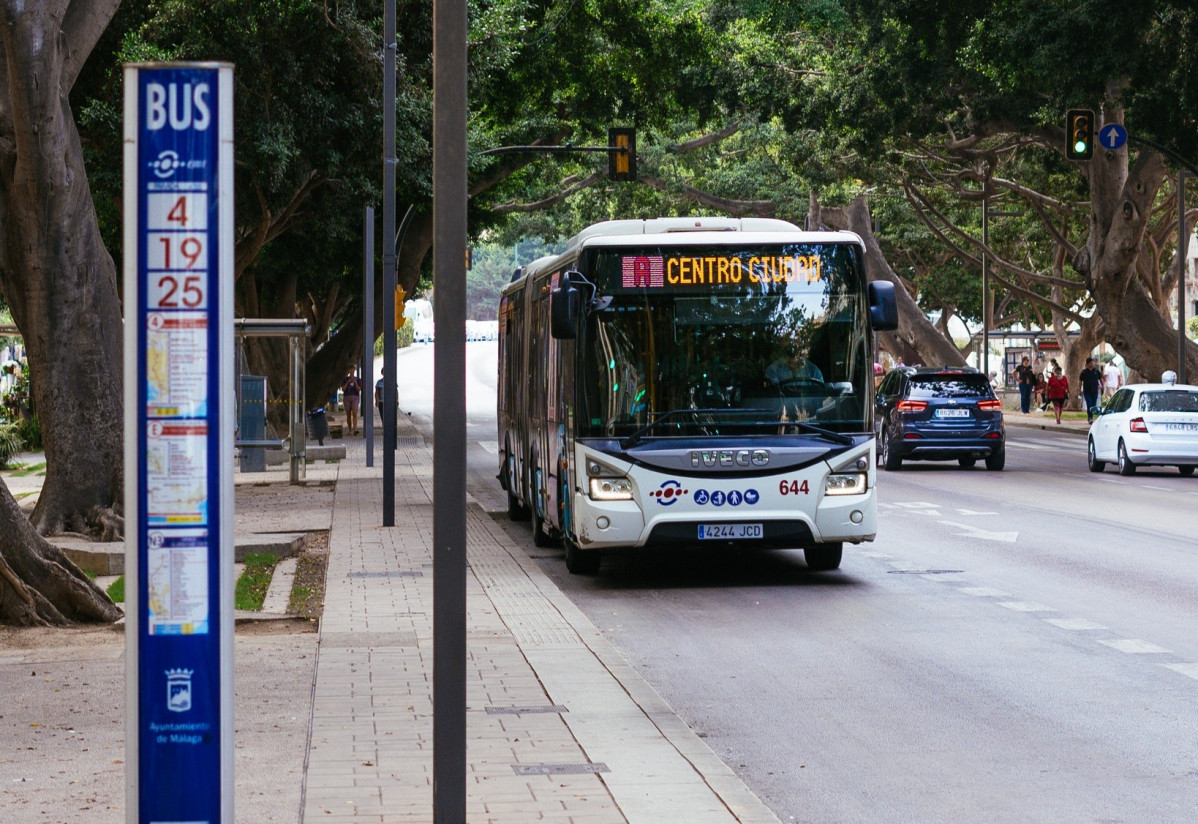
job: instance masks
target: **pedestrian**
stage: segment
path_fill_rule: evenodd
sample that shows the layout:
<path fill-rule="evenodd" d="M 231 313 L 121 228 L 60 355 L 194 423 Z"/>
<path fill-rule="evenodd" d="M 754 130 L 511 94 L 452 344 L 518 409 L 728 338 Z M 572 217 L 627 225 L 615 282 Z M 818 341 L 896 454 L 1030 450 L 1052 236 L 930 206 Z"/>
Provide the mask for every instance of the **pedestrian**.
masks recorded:
<path fill-rule="evenodd" d="M 1079 383 L 1081 387 L 1087 414 L 1087 421 L 1089 424 L 1098 413 L 1098 402 L 1102 390 L 1103 378 L 1102 372 L 1095 365 L 1093 357 L 1086 359 L 1084 368 L 1079 375 Z"/>
<path fill-rule="evenodd" d="M 343 394 L 343 401 L 346 413 L 346 426 L 351 436 L 357 434 L 357 426 L 362 388 L 361 380 L 357 376 L 357 365 L 351 365 L 349 373 L 343 380 L 341 384 L 341 390 Z"/>
<path fill-rule="evenodd" d="M 1024 356 L 1019 366 L 1015 368 L 1012 376 L 1019 389 L 1020 397 L 1021 412 L 1027 415 L 1030 411 L 1033 392 L 1036 382 L 1035 374 L 1030 364 L 1029 356 Z"/>
<path fill-rule="evenodd" d="M 1104 398 L 1110 398 L 1123 384 L 1123 378 L 1121 370 L 1114 365 L 1113 361 L 1108 361 L 1103 369 L 1104 381 Z"/>
<path fill-rule="evenodd" d="M 1064 376 L 1061 367 L 1057 365 L 1048 381 L 1046 392 L 1049 401 L 1053 407 L 1056 423 L 1061 425 L 1061 416 L 1064 405 L 1068 398 L 1069 388 L 1068 379 Z"/>
<path fill-rule="evenodd" d="M 1047 395 L 1047 381 L 1042 373 L 1036 373 L 1035 378 L 1035 385 L 1033 390 L 1034 404 L 1037 410 L 1041 412 L 1046 411 L 1050 404 Z"/>

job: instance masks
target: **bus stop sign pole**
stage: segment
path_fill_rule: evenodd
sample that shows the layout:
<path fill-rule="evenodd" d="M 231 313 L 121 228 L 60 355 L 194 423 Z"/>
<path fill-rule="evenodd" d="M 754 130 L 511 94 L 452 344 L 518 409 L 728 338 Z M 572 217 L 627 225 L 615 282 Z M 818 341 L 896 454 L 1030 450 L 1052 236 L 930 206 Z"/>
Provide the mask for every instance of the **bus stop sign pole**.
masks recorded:
<path fill-rule="evenodd" d="M 124 115 L 124 353 L 126 568 L 126 821 L 132 824 L 159 822 L 233 823 L 233 556 L 234 349 L 233 332 L 233 67 L 222 63 L 126 64 Z"/>

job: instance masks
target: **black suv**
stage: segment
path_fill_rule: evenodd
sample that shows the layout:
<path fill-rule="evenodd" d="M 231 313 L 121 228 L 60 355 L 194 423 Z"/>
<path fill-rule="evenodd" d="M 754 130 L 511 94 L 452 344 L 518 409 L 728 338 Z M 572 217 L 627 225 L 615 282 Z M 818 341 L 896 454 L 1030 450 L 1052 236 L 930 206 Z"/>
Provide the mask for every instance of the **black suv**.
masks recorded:
<path fill-rule="evenodd" d="M 889 373 L 878 388 L 876 400 L 875 429 L 879 465 L 888 470 L 900 470 L 904 460 L 957 460 L 962 467 L 972 467 L 979 458 L 984 459 L 988 470 L 1000 471 L 1005 466 L 1005 432 L 1001 403 L 989 383 L 979 371 L 968 367 L 899 367 Z"/>

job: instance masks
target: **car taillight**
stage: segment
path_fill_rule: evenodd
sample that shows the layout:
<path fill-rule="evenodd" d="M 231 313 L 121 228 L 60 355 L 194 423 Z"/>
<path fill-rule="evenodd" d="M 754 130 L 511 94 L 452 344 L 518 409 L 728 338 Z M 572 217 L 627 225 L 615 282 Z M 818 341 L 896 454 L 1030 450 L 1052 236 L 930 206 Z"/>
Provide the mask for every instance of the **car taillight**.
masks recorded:
<path fill-rule="evenodd" d="M 1129 423 L 1129 429 L 1133 432 L 1138 432 L 1147 433 L 1148 429 L 1146 423 L 1142 417 L 1132 419 Z"/>
<path fill-rule="evenodd" d="M 1002 404 L 1001 400 L 995 399 L 980 400 L 977 405 L 978 409 L 988 411 L 998 411 L 1002 409 Z"/>
<path fill-rule="evenodd" d="M 925 401 L 911 400 L 905 400 L 897 402 L 896 409 L 901 412 L 916 412 L 925 410 L 929 404 Z"/>

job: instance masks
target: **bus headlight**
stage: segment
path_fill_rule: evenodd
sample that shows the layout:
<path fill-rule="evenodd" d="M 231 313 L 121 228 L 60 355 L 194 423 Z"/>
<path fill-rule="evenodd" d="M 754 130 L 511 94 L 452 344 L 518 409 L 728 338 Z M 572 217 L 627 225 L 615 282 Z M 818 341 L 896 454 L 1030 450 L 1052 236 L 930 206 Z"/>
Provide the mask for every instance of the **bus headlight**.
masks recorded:
<path fill-rule="evenodd" d="M 590 488 L 590 497 L 594 500 L 608 501 L 633 500 L 633 489 L 631 480 L 625 477 L 619 478 L 591 478 L 589 482 Z"/>
<path fill-rule="evenodd" d="M 825 495 L 832 496 L 855 495 L 863 494 L 867 491 L 866 473 L 853 473 L 851 474 L 831 474 L 827 476 L 825 483 Z"/>

